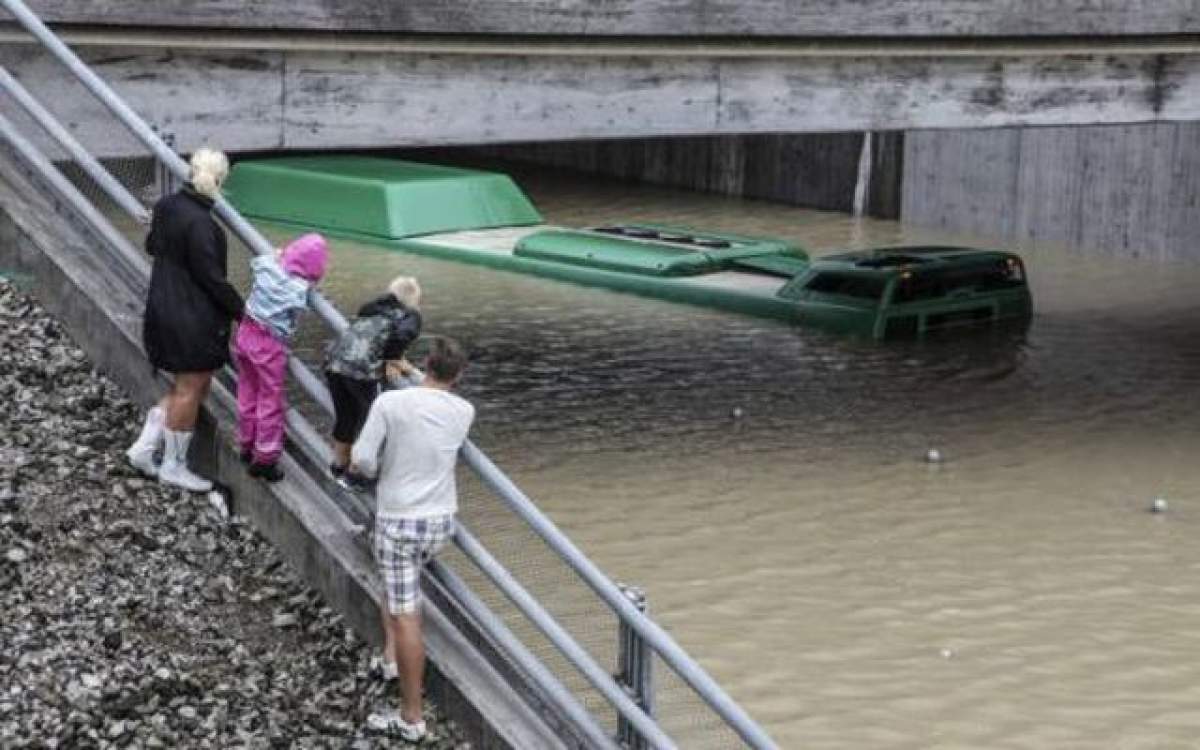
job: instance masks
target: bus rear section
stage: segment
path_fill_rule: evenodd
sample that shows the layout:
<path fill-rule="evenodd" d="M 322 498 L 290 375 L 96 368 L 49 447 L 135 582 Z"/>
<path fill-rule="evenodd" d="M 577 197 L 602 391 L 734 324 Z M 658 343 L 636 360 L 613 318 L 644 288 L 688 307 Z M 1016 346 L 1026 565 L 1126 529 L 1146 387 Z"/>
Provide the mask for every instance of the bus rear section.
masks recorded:
<path fill-rule="evenodd" d="M 1032 305 L 1024 265 L 1017 255 L 1006 253 L 988 253 L 983 257 L 960 256 L 901 270 L 891 281 L 876 327 L 877 336 L 885 339 L 910 338 L 972 326 L 1027 323 L 1031 315 Z"/>

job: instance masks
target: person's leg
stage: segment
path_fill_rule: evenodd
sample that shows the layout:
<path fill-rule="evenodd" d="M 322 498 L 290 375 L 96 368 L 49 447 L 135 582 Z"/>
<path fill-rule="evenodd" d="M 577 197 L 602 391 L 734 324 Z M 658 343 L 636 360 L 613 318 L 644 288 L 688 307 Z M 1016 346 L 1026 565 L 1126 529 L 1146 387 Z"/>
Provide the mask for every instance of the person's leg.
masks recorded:
<path fill-rule="evenodd" d="M 388 599 L 386 596 L 379 606 L 380 620 L 384 641 L 383 648 L 377 656 L 372 657 L 369 670 L 387 681 L 395 680 L 397 676 L 395 650 L 388 606 Z M 382 572 L 384 565 L 384 560 L 391 551 L 386 538 L 381 538 L 380 534 L 385 533 L 382 529 L 383 523 L 376 524 L 373 547 L 376 558 Z"/>
<path fill-rule="evenodd" d="M 349 441 L 353 443 L 361 432 L 364 426 L 372 405 L 379 392 L 379 385 L 373 381 L 351 380 L 351 396 L 355 407 L 352 411 L 352 422 L 353 438 Z"/>
<path fill-rule="evenodd" d="M 376 555 L 385 583 L 387 614 L 386 619 L 400 676 L 401 709 L 398 717 L 392 712 L 375 713 L 367 719 L 371 726 L 395 729 L 411 740 L 424 735 L 423 706 L 423 685 L 425 661 L 420 610 L 420 576 L 425 566 L 441 549 L 454 532 L 454 516 L 424 519 L 407 519 L 381 522 L 376 531 Z"/>
<path fill-rule="evenodd" d="M 406 551 L 401 546 L 403 542 L 398 534 L 399 523 L 377 518 L 374 532 L 373 547 L 378 566 L 385 585 L 385 596 L 380 605 L 381 622 L 384 640 L 382 655 L 382 661 L 390 664 L 394 667 L 397 663 L 391 611 L 402 595 L 404 578 L 407 574 L 406 568 L 411 564 Z"/>
<path fill-rule="evenodd" d="M 257 402 L 260 390 L 258 369 L 251 357 L 249 349 L 251 345 L 247 335 L 248 326 L 244 324 L 239 328 L 234 351 L 236 368 L 238 373 L 237 390 L 238 422 L 237 430 L 239 449 L 243 458 L 249 458 L 254 448 L 258 425 Z"/>
<path fill-rule="evenodd" d="M 386 602 L 379 607 L 381 626 L 384 638 L 384 645 L 378 655 L 372 657 L 370 664 L 370 672 L 386 681 L 391 681 L 397 679 L 398 673 L 396 665 L 395 648 L 389 614 Z"/>
<path fill-rule="evenodd" d="M 334 463 L 343 471 L 347 468 L 350 461 L 350 457 L 352 445 L 351 443 L 333 440 L 334 450 Z"/>
<path fill-rule="evenodd" d="M 349 438 L 347 442 L 350 447 L 363 429 L 372 404 L 378 393 L 378 385 L 373 381 L 366 381 L 354 379 L 344 379 L 343 383 L 347 394 L 347 415 L 346 422 Z M 370 480 L 351 470 L 353 465 L 349 464 L 344 476 L 347 486 L 355 490 L 366 490 L 370 485 Z M 349 448 L 347 452 L 348 461 L 353 448 Z"/>
<path fill-rule="evenodd" d="M 168 428 L 168 418 L 174 408 L 176 396 L 176 387 L 173 375 L 172 379 L 165 393 L 158 403 L 158 408 L 162 409 L 163 427 L 164 430 Z"/>
<path fill-rule="evenodd" d="M 276 465 L 283 449 L 285 427 L 287 350 L 285 345 L 272 337 L 260 342 L 258 357 L 259 389 L 257 400 L 258 423 L 254 449 L 252 472 L 269 481 L 278 481 L 284 477 Z"/>
<path fill-rule="evenodd" d="M 190 432 L 194 429 L 200 407 L 207 393 L 214 372 L 189 372 L 176 374 L 169 410 L 166 415 L 166 425 L 169 430 L 180 432 Z"/>
<path fill-rule="evenodd" d="M 400 692 L 402 701 L 402 711 L 390 709 L 370 714 L 366 723 L 373 729 L 399 735 L 412 741 L 425 736 L 425 726 L 422 720 L 421 690 L 424 668 L 424 655 L 419 619 L 414 620 L 417 613 L 417 593 L 420 551 L 417 526 L 425 521 L 376 519 L 374 551 L 385 590 L 383 621 L 386 647 L 383 658 L 396 660 L 401 672 Z"/>
<path fill-rule="evenodd" d="M 423 682 L 425 666 L 425 653 L 422 636 L 421 617 L 419 611 L 391 616 L 391 627 L 392 639 L 395 645 L 395 659 L 400 674 L 401 716 L 408 723 L 417 724 L 423 720 Z"/>
<path fill-rule="evenodd" d="M 212 372 L 176 373 L 174 391 L 167 417 L 163 460 L 157 477 L 162 482 L 195 492 L 206 492 L 212 489 L 212 482 L 194 474 L 187 468 L 187 455 L 200 405 L 205 397 L 212 377 Z"/>
<path fill-rule="evenodd" d="M 350 416 L 349 411 L 352 407 L 349 401 L 349 395 L 346 390 L 343 377 L 336 373 L 326 371 L 325 376 L 334 408 L 335 420 L 333 431 L 333 460 L 330 468 L 333 476 L 338 477 L 343 473 L 349 464 L 351 448 L 351 432 L 349 420 Z"/>

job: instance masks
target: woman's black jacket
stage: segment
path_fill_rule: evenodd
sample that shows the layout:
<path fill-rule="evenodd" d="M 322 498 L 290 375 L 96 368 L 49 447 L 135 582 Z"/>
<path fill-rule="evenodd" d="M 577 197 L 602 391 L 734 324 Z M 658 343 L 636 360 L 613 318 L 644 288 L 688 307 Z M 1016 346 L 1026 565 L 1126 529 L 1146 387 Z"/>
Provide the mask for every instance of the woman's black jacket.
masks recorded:
<path fill-rule="evenodd" d="M 144 319 L 143 340 L 148 359 L 156 368 L 174 373 L 214 371 L 228 362 L 231 321 L 241 318 L 244 303 L 240 295 L 226 279 L 227 245 L 224 232 L 210 215 L 213 202 L 186 185 L 182 190 L 159 201 L 154 207 L 151 229 L 146 239 L 146 250 L 154 259 Z"/>

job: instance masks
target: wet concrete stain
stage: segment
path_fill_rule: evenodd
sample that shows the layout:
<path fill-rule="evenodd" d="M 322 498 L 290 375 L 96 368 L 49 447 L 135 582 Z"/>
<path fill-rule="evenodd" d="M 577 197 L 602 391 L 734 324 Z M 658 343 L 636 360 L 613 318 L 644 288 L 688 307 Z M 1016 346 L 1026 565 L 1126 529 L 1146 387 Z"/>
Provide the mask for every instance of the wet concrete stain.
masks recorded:
<path fill-rule="evenodd" d="M 1150 85 L 1147 91 L 1146 100 L 1155 115 L 1161 115 L 1165 106 L 1179 88 L 1179 84 L 1171 80 L 1171 60 L 1167 55 L 1159 54 L 1148 60 L 1145 65 L 1150 81 Z"/>
<path fill-rule="evenodd" d="M 968 95 L 968 100 L 971 105 L 989 109 L 1001 107 L 1007 99 L 1008 95 L 1003 66 L 1000 62 L 994 62 L 988 68 L 984 76 L 983 85 L 971 89 Z"/>

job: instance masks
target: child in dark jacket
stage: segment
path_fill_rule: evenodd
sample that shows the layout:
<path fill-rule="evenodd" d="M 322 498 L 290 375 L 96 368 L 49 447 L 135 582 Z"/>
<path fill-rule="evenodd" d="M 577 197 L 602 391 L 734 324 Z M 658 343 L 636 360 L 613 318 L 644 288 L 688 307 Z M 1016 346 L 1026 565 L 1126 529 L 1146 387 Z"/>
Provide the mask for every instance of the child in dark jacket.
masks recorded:
<path fill-rule="evenodd" d="M 328 347 L 325 368 L 325 374 L 335 409 L 335 423 L 333 431 L 334 455 L 331 471 L 335 478 L 342 479 L 349 464 L 351 447 L 361 431 L 372 403 L 384 381 L 408 374 L 410 367 L 404 357 L 406 350 L 420 334 L 422 320 L 419 310 L 421 291 L 416 279 L 400 275 L 389 284 L 389 292 L 369 302 L 360 309 L 354 322 Z"/>
<path fill-rule="evenodd" d="M 277 465 L 283 446 L 286 395 L 285 384 L 289 342 L 295 330 L 298 315 L 307 305 L 308 291 L 324 276 L 328 262 L 328 248 L 325 237 L 311 232 L 298 238 L 274 255 L 260 255 L 251 260 L 254 281 L 235 343 L 235 357 L 238 374 L 238 436 L 243 462 L 250 464 L 250 474 L 274 482 L 284 477 Z"/>

